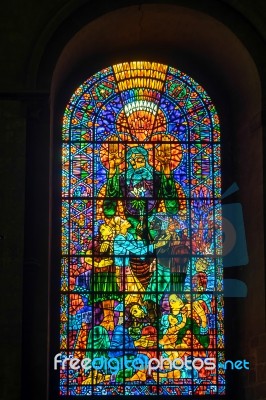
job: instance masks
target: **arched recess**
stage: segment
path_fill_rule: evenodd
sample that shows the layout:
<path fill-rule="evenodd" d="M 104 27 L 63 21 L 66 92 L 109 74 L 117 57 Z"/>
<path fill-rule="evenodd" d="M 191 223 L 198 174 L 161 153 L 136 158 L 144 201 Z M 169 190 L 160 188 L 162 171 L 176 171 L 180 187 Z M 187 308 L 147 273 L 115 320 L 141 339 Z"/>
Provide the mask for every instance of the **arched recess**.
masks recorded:
<path fill-rule="evenodd" d="M 64 357 L 75 357 L 80 360 L 90 359 L 92 370 L 61 370 L 60 394 L 65 395 L 128 394 L 133 391 L 135 395 L 166 394 L 190 395 L 225 394 L 225 378 L 222 364 L 224 357 L 222 261 L 221 170 L 219 119 L 212 101 L 202 87 L 190 77 L 172 67 L 155 62 L 135 61 L 114 65 L 95 74 L 76 89 L 65 110 L 62 135 L 62 235 L 61 308 L 60 350 L 59 365 Z M 171 364 L 158 374 L 156 362 L 168 356 Z M 201 372 L 194 376 L 184 364 L 188 358 Z M 94 359 L 101 356 L 107 365 L 99 371 Z M 98 387 L 99 383 L 105 383 L 103 390 Z"/>
<path fill-rule="evenodd" d="M 260 115 L 261 107 L 260 80 L 254 63 L 247 50 L 232 32 L 221 23 L 207 15 L 191 9 L 170 5 L 144 5 L 140 11 L 138 7 L 129 7 L 105 14 L 84 27 L 66 45 L 59 58 L 54 72 L 51 91 L 52 129 L 55 149 L 60 132 L 60 116 L 69 97 L 75 87 L 89 75 L 107 65 L 131 58 L 155 58 L 164 63 L 174 65 L 190 74 L 205 87 L 216 105 L 221 119 L 221 128 L 224 134 L 223 175 L 224 190 L 235 179 L 240 187 L 239 197 L 244 209 L 250 264 L 240 278 L 245 279 L 249 286 L 249 301 L 244 301 L 242 324 L 247 334 L 252 335 L 262 329 L 260 322 L 264 315 L 264 292 L 263 243 L 262 162 L 261 127 Z M 60 166 L 56 159 L 54 163 L 54 170 Z M 251 277 L 256 268 L 256 281 Z M 260 311 L 255 314 L 251 311 L 255 308 Z M 245 353 L 245 343 L 240 350 Z M 257 193 L 252 198 L 249 193 Z M 112 28 L 119 25 L 117 30 Z M 57 253 L 54 247 L 52 252 Z M 259 299 L 256 293 L 260 293 Z"/>

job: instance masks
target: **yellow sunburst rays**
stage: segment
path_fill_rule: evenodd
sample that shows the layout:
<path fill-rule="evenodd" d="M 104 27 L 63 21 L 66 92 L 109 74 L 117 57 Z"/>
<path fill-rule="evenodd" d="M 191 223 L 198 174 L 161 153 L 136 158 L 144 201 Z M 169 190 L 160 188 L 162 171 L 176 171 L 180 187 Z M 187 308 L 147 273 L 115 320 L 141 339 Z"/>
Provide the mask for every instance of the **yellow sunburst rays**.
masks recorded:
<path fill-rule="evenodd" d="M 124 115 L 130 132 L 131 138 L 141 142 L 147 139 L 152 133 L 158 111 L 158 107 L 162 90 L 166 79 L 167 66 L 163 64 L 143 61 L 134 61 L 114 65 L 113 68 L 118 87 L 124 107 L 122 112 Z"/>

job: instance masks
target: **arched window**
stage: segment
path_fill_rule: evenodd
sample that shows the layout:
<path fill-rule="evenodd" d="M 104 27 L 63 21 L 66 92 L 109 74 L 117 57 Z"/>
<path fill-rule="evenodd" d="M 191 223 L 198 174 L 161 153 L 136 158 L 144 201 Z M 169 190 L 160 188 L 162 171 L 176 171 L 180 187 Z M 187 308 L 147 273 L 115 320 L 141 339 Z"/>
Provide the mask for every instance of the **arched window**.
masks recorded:
<path fill-rule="evenodd" d="M 62 187 L 62 256 L 61 279 L 61 345 L 55 367 L 60 366 L 60 395 L 195 395 L 224 394 L 225 386 L 223 366 L 224 354 L 221 244 L 222 240 L 221 215 L 220 133 L 218 117 L 213 104 L 204 89 L 190 77 L 174 68 L 159 63 L 136 61 L 114 65 L 97 73 L 84 82 L 74 93 L 65 110 L 62 133 L 63 174 Z"/>

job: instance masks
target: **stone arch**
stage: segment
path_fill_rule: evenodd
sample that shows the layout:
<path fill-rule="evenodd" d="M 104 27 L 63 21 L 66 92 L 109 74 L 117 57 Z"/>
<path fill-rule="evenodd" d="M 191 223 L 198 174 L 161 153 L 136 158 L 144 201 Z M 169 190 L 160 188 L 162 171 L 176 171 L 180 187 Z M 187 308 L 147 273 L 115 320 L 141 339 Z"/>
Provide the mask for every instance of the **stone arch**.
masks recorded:
<path fill-rule="evenodd" d="M 243 329 L 247 329 L 247 334 L 254 334 L 254 325 L 259 334 L 261 317 L 265 315 L 263 297 L 264 290 L 263 243 L 263 202 L 262 165 L 261 83 L 257 67 L 248 50 L 232 31 L 216 19 L 200 11 L 170 4 L 156 5 L 146 4 L 141 7 L 135 6 L 126 7 L 105 13 L 84 26 L 69 39 L 58 58 L 53 73 L 52 81 L 48 76 L 41 78 L 41 72 L 47 68 L 41 65 L 37 77 L 37 86 L 44 87 L 51 82 L 52 130 L 53 134 L 58 134 L 58 123 L 56 119 L 60 113 L 71 90 L 87 76 L 104 66 L 125 59 L 130 55 L 141 57 L 160 57 L 160 61 L 177 66 L 197 79 L 205 87 L 217 106 L 225 139 L 224 166 L 224 190 L 231 182 L 229 177 L 230 171 L 234 171 L 234 178 L 240 186 L 239 198 L 244 208 L 248 244 L 250 256 L 250 267 L 242 276 L 250 287 L 249 301 L 246 302 L 242 322 Z M 119 21 L 119 31 L 117 36 L 113 28 Z M 261 311 L 254 315 L 252 311 L 254 307 Z M 256 267 L 256 280 L 252 277 Z M 257 193 L 252 199 L 249 193 Z M 241 351 L 245 351 L 245 341 Z M 262 293 L 261 297 L 256 296 L 258 292 Z M 252 327 L 248 322 L 252 318 Z M 172 25 L 168 21 L 172 21 Z"/>

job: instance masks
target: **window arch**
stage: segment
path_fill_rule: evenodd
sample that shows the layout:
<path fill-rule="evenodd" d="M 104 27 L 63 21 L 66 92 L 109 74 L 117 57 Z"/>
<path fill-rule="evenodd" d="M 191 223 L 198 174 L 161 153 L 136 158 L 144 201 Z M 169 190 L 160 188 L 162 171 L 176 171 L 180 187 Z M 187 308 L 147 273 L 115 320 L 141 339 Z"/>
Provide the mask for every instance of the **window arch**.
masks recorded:
<path fill-rule="evenodd" d="M 203 88 L 190 77 L 174 68 L 155 62 L 125 62 L 102 70 L 83 83 L 74 93 L 65 110 L 62 133 L 63 169 L 62 196 L 61 341 L 61 367 L 60 394 L 65 395 L 121 394 L 150 395 L 203 395 L 224 393 L 222 269 L 221 253 L 220 146 L 219 120 L 213 104 Z M 68 359 L 65 363 L 66 369 L 62 369 L 62 360 L 72 356 L 78 359 L 80 368 L 76 370 Z M 193 361 L 193 369 L 188 368 Z"/>

